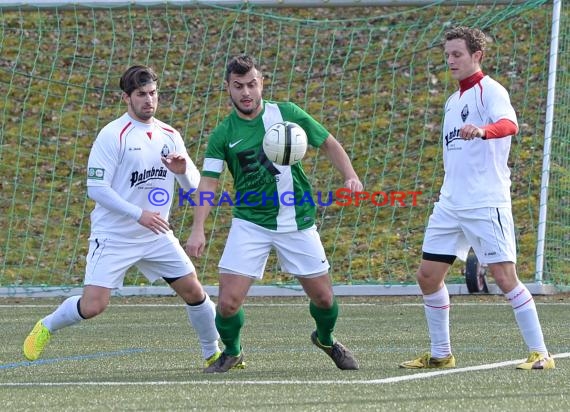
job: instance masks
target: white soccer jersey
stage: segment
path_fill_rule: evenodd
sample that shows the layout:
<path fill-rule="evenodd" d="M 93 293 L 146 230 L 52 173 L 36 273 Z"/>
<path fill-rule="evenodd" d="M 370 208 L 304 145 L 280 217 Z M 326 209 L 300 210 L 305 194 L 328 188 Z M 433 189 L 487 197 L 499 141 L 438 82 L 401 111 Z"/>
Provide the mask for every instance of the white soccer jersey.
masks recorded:
<path fill-rule="evenodd" d="M 503 86 L 488 76 L 484 76 L 479 82 L 462 93 L 458 91 L 449 97 L 445 105 L 445 114 L 443 128 L 443 156 L 445 173 L 439 200 L 442 206 L 457 210 L 484 207 L 510 207 L 510 171 L 507 163 L 511 144 L 511 136 L 486 140 L 480 139 L 464 140 L 458 136 L 462 126 L 469 123 L 481 127 L 496 122 L 501 119 L 507 119 L 517 124 L 516 114 L 511 104 L 508 93 Z"/>
<path fill-rule="evenodd" d="M 142 123 L 133 119 L 127 113 L 105 126 L 97 136 L 90 153 L 88 164 L 87 186 L 110 186 L 122 199 L 145 210 L 160 212 L 161 217 L 167 220 L 173 199 L 177 197 L 174 188 L 175 175 L 165 167 L 161 161 L 161 157 L 174 152 L 180 153 L 187 158 L 188 167 L 195 168 L 194 164 L 190 161 L 182 139 L 178 131 L 156 119 L 150 124 Z M 91 214 L 91 238 L 103 237 L 131 242 L 141 242 L 156 239 L 156 234 L 139 224 L 130 216 L 107 209 L 97 203 Z"/>

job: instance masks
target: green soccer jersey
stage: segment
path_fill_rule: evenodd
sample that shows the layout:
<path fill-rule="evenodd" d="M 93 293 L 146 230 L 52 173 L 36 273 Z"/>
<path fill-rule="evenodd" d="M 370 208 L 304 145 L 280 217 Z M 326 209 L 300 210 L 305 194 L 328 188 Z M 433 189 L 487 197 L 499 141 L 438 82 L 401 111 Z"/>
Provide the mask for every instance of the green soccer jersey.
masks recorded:
<path fill-rule="evenodd" d="M 279 103 L 264 101 L 263 111 L 254 120 L 241 119 L 234 110 L 213 131 L 209 139 L 202 172 L 203 176 L 219 178 L 225 161 L 234 181 L 235 192 L 232 196 L 224 193 L 216 202 L 221 206 L 233 205 L 233 216 L 248 221 L 268 229 L 283 232 L 300 230 L 310 227 L 315 223 L 316 207 L 310 184 L 300 162 L 292 166 L 283 166 L 275 164 L 266 157 L 262 148 L 263 137 L 267 129 L 277 122 L 288 121 L 299 124 L 306 132 L 309 144 L 314 147 L 319 147 L 329 135 L 328 131 L 301 108 L 290 102 Z"/>

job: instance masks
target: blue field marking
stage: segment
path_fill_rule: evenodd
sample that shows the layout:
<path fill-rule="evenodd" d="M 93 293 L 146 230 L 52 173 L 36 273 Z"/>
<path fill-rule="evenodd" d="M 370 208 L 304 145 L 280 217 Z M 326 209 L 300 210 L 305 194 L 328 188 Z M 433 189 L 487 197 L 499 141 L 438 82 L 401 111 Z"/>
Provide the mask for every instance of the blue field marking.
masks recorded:
<path fill-rule="evenodd" d="M 136 348 L 132 349 L 128 349 L 110 352 L 104 352 L 86 355 L 80 355 L 68 357 L 43 359 L 32 361 L 27 361 L 11 363 L 0 365 L 0 370 L 12 369 L 22 367 L 30 367 L 69 361 L 78 361 L 96 359 L 119 356 L 129 355 L 138 353 L 149 352 L 149 349 Z"/>

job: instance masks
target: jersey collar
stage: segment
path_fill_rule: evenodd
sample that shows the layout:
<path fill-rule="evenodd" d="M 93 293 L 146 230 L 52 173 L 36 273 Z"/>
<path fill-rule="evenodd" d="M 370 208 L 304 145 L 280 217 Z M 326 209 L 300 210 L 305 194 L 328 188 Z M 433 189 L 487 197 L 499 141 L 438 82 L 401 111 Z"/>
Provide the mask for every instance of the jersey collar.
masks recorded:
<path fill-rule="evenodd" d="M 472 75 L 467 78 L 462 80 L 459 82 L 460 88 L 460 94 L 471 88 L 475 85 L 480 82 L 483 77 L 485 76 L 483 72 L 482 71 L 478 71 Z"/>

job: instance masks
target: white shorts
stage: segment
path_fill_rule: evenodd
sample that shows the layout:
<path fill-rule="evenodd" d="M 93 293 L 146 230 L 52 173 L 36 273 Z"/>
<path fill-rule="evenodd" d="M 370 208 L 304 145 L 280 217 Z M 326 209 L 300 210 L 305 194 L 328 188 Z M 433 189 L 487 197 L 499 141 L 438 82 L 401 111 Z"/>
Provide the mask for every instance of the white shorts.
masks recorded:
<path fill-rule="evenodd" d="M 422 250 L 427 253 L 446 255 L 453 255 L 464 261 L 466 260 L 470 247 L 472 247 L 479 261 L 484 264 L 506 262 L 516 263 L 516 243 L 512 213 L 510 208 L 495 208 L 491 207 L 466 210 L 453 210 L 447 209 L 435 203 L 434 209 L 428 223 L 424 237 Z"/>
<path fill-rule="evenodd" d="M 228 273 L 239 274 L 258 279 L 262 278 L 271 248 L 275 248 L 282 271 L 298 277 L 310 277 L 325 274 L 330 267 L 318 233 L 315 226 L 303 230 L 291 232 L 278 232 L 267 229 L 255 224 L 238 218 L 233 218 L 228 237 L 219 265 L 220 273 Z"/>
<path fill-rule="evenodd" d="M 195 268 L 177 239 L 172 232 L 168 232 L 155 240 L 143 243 L 130 243 L 101 238 L 95 238 L 90 241 L 88 254 L 86 258 L 86 271 L 84 284 L 98 286 L 113 289 L 123 287 L 124 276 L 129 268 L 136 266 L 151 283 L 162 277 L 171 278 L 178 278 L 194 272 Z"/>

